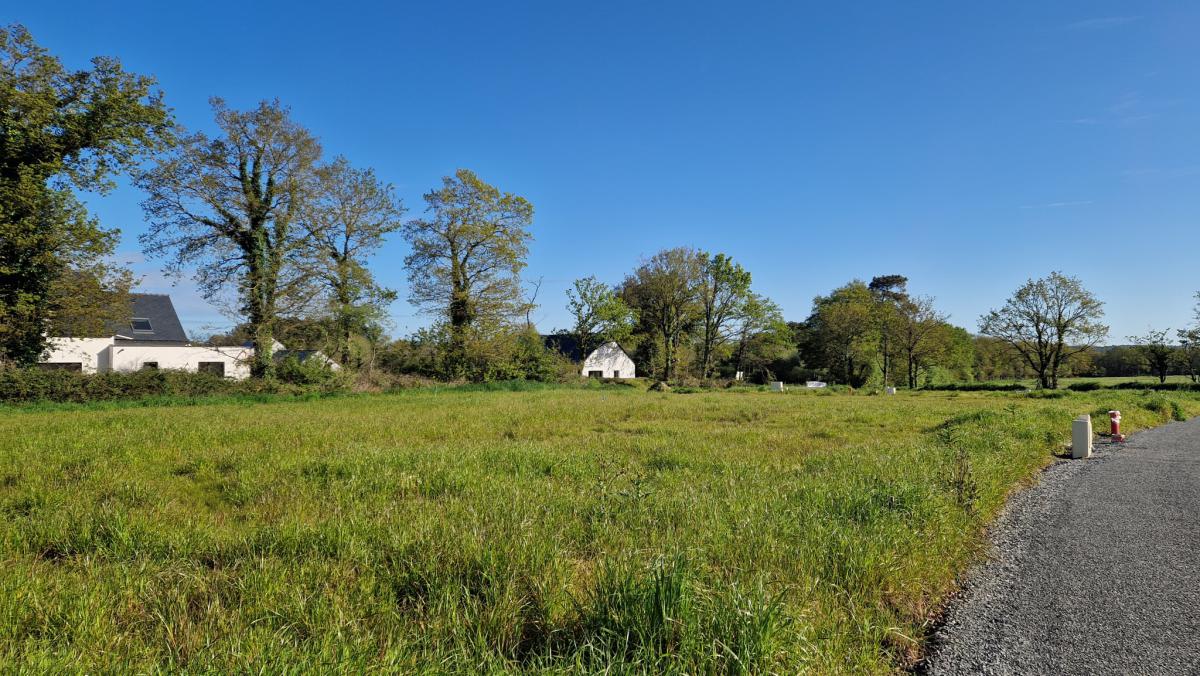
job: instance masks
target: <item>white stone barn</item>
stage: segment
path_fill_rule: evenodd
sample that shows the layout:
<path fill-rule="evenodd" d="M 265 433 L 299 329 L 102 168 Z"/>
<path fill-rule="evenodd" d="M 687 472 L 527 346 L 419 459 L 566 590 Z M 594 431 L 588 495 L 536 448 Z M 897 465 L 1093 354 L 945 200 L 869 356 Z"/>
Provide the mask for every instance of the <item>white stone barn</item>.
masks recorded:
<path fill-rule="evenodd" d="M 636 366 L 633 360 L 617 342 L 606 342 L 590 352 L 586 355 L 582 354 L 577 342 L 572 336 L 560 334 L 542 336 L 546 346 L 566 356 L 580 366 L 580 375 L 584 377 L 615 379 L 636 378 Z"/>
<path fill-rule="evenodd" d="M 189 341 L 168 295 L 132 293 L 132 315 L 128 321 L 108 327 L 112 334 L 106 337 L 50 337 L 50 348 L 40 361 L 42 368 L 59 368 L 90 373 L 114 371 L 129 372 L 145 369 L 168 369 L 195 372 L 205 372 L 224 377 L 243 379 L 250 377 L 250 364 L 254 351 L 250 346 L 215 347 L 194 345 Z M 315 355 L 327 362 L 326 357 L 318 352 L 296 352 L 301 359 Z M 274 354 L 282 358 L 288 354 L 283 345 L 276 343 Z"/>
<path fill-rule="evenodd" d="M 581 375 L 589 377 L 610 378 L 636 378 L 636 367 L 633 361 L 617 342 L 608 342 L 600 346 L 587 355 L 582 364 Z"/>

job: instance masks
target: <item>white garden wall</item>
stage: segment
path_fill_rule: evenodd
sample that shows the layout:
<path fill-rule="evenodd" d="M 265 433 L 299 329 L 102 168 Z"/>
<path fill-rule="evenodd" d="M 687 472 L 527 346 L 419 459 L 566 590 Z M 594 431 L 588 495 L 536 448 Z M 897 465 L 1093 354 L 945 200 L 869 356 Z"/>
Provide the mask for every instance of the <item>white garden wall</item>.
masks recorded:
<path fill-rule="evenodd" d="M 99 371 L 105 371 L 111 368 L 111 354 L 109 350 L 113 343 L 113 338 L 49 338 L 50 349 L 41 361 L 45 363 L 66 364 L 79 363 L 83 373 L 95 373 Z"/>
<path fill-rule="evenodd" d="M 194 372 L 198 370 L 201 363 L 223 363 L 223 376 L 239 379 L 249 378 L 250 374 L 249 362 L 253 351 L 247 348 L 237 347 L 174 346 L 123 345 L 118 342 L 112 348 L 112 370 L 124 372 L 137 371 L 152 363 L 160 369 L 170 369 Z"/>

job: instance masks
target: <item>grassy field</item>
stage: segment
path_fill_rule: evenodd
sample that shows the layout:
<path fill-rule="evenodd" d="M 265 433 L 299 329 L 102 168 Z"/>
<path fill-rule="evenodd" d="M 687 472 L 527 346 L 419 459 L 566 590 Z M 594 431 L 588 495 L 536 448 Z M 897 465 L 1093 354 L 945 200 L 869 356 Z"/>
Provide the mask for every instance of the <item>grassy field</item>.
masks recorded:
<path fill-rule="evenodd" d="M 892 397 L 803 392 L 654 393 L 615 387 L 526 391 L 432 391 L 287 402 L 230 402 L 193 406 L 0 409 L 0 672 L 257 671 L 593 672 L 599 670 L 673 672 L 891 672 L 917 659 L 932 619 L 962 570 L 981 553 L 982 530 L 1009 492 L 1064 450 L 1072 416 L 1121 408 L 1130 429 L 1200 413 L 1196 395 L 1098 391 L 1051 398 L 1007 393 L 903 393 Z"/>

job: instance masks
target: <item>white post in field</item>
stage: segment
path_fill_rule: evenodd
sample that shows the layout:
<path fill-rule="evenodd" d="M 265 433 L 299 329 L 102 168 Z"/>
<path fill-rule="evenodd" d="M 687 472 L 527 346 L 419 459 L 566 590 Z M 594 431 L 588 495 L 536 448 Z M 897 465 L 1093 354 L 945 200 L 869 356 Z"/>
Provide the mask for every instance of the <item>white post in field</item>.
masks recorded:
<path fill-rule="evenodd" d="M 1090 457 L 1092 450 L 1092 430 L 1091 417 L 1088 415 L 1081 415 L 1073 421 L 1072 428 L 1072 458 L 1085 458 Z"/>
<path fill-rule="evenodd" d="M 776 392 L 784 392 L 784 383 L 781 381 L 773 381 L 770 383 L 771 387 L 771 391 Z"/>

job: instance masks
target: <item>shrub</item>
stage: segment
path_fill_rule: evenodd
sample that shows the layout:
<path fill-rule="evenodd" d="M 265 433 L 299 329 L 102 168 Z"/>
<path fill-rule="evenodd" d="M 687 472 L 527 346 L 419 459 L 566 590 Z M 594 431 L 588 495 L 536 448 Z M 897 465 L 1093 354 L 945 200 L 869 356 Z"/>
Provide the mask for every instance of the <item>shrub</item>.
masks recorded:
<path fill-rule="evenodd" d="M 1165 418 L 1176 421 L 1187 421 L 1187 416 L 1183 408 L 1180 403 L 1161 395 L 1155 394 L 1141 404 L 1142 407 L 1153 412 L 1161 414 Z"/>
<path fill-rule="evenodd" d="M 1067 386 L 1067 389 L 1073 391 L 1082 392 L 1095 391 L 1101 389 L 1102 385 L 1101 383 L 1094 381 L 1086 381 L 1084 382 L 1073 383 Z"/>
<path fill-rule="evenodd" d="M 579 378 L 579 368 L 563 355 L 547 348 L 536 331 L 508 328 L 490 331 L 480 329 L 467 332 L 461 353 L 456 353 L 452 346 L 448 327 L 440 324 L 420 331 L 410 339 L 397 341 L 382 350 L 379 360 L 379 369 L 394 375 L 413 375 L 447 381 L 489 382 L 494 381 L 527 380 L 546 382 L 561 382 Z"/>
<path fill-rule="evenodd" d="M 302 361 L 294 355 L 290 355 L 277 363 L 276 368 L 276 377 L 280 382 L 304 386 L 324 386 L 339 383 L 348 377 L 342 372 L 333 370 L 326 364 L 321 363 L 316 359 L 310 359 Z"/>
<path fill-rule="evenodd" d="M 1061 390 L 1038 390 L 1030 392 L 1026 395 L 1028 398 L 1041 399 L 1058 399 L 1067 397 L 1071 395 L 1071 391 Z"/>
<path fill-rule="evenodd" d="M 1141 403 L 1142 408 L 1162 415 L 1164 419 L 1179 421 L 1185 421 L 1187 418 L 1180 404 L 1160 394 L 1155 394 Z"/>

